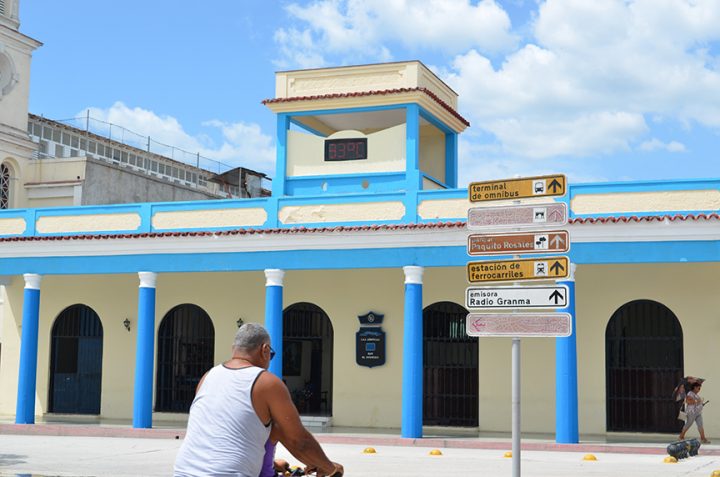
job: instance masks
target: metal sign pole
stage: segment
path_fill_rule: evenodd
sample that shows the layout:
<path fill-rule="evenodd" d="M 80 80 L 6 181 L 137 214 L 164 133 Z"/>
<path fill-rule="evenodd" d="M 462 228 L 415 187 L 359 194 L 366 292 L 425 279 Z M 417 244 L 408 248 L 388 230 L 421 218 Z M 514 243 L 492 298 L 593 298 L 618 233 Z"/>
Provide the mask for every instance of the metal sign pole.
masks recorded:
<path fill-rule="evenodd" d="M 512 341 L 512 477 L 521 477 L 521 406 L 520 402 L 521 388 L 520 372 L 521 352 L 521 342 L 520 338 L 513 338 Z"/>

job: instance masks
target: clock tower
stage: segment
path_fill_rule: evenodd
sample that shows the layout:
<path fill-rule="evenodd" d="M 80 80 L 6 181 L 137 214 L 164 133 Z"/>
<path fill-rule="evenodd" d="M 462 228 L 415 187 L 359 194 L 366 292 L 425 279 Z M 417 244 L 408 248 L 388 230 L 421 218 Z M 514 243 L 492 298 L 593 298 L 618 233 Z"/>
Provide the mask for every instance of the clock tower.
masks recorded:
<path fill-rule="evenodd" d="M 19 32 L 19 0 L 0 0 L 0 208 L 12 208 L 16 204 L 23 202 L 24 191 L 18 179 L 28 165 L 36 146 L 29 138 L 27 132 L 30 69 L 32 53 L 41 43 Z"/>
<path fill-rule="evenodd" d="M 412 222 L 417 219 L 410 211 L 416 211 L 418 194 L 427 194 L 434 190 L 457 188 L 457 157 L 458 136 L 469 124 L 457 111 L 457 94 L 419 60 L 381 64 L 280 72 L 276 73 L 276 97 L 263 101 L 277 116 L 277 168 L 273 181 L 273 197 L 282 202 L 284 197 L 306 198 L 322 196 L 334 196 L 343 201 L 363 202 L 368 195 L 385 196 L 394 204 L 404 195 L 404 204 L 399 212 L 404 221 Z M 281 219 L 290 212 L 279 211 Z"/>

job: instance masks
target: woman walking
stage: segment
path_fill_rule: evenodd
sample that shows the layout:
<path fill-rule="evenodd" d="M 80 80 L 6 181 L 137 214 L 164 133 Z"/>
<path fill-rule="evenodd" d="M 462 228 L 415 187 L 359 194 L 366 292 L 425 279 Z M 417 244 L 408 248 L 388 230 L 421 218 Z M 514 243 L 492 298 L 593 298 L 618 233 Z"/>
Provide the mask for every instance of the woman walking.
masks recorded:
<path fill-rule="evenodd" d="M 709 444 L 710 442 L 705 436 L 702 417 L 703 406 L 707 403 L 704 403 L 699 395 L 702 385 L 699 381 L 692 384 L 691 390 L 687 394 L 685 401 L 687 420 L 679 436 L 679 440 L 684 440 L 686 432 L 694 422 L 696 423 L 699 431 L 702 443 Z"/>

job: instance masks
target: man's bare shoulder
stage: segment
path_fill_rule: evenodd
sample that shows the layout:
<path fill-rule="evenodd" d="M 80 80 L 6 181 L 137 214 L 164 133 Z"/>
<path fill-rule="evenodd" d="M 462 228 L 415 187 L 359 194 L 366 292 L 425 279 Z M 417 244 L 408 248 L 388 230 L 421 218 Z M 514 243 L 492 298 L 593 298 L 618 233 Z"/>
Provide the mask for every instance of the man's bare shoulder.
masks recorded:
<path fill-rule="evenodd" d="M 284 387 L 282 380 L 272 373 L 266 370 L 266 371 L 261 373 L 258 377 L 255 384 L 255 389 L 259 391 L 264 390 L 275 390 L 280 387 Z"/>

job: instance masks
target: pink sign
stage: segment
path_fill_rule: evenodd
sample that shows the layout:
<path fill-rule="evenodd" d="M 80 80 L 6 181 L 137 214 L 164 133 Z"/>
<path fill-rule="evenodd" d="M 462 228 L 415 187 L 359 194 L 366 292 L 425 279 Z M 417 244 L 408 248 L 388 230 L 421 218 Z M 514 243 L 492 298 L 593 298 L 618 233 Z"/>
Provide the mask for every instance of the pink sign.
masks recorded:
<path fill-rule="evenodd" d="M 468 209 L 467 229 L 474 230 L 492 227 L 512 226 L 527 227 L 560 226 L 566 224 L 568 219 L 567 205 L 562 202 L 555 202 L 546 204 L 516 205 L 496 207 L 477 207 Z"/>
<path fill-rule="evenodd" d="M 487 337 L 566 337 L 572 334 L 572 324 L 571 315 L 567 313 L 526 313 L 522 314 L 514 313 L 469 313 L 466 319 L 466 332 L 468 336 Z"/>

